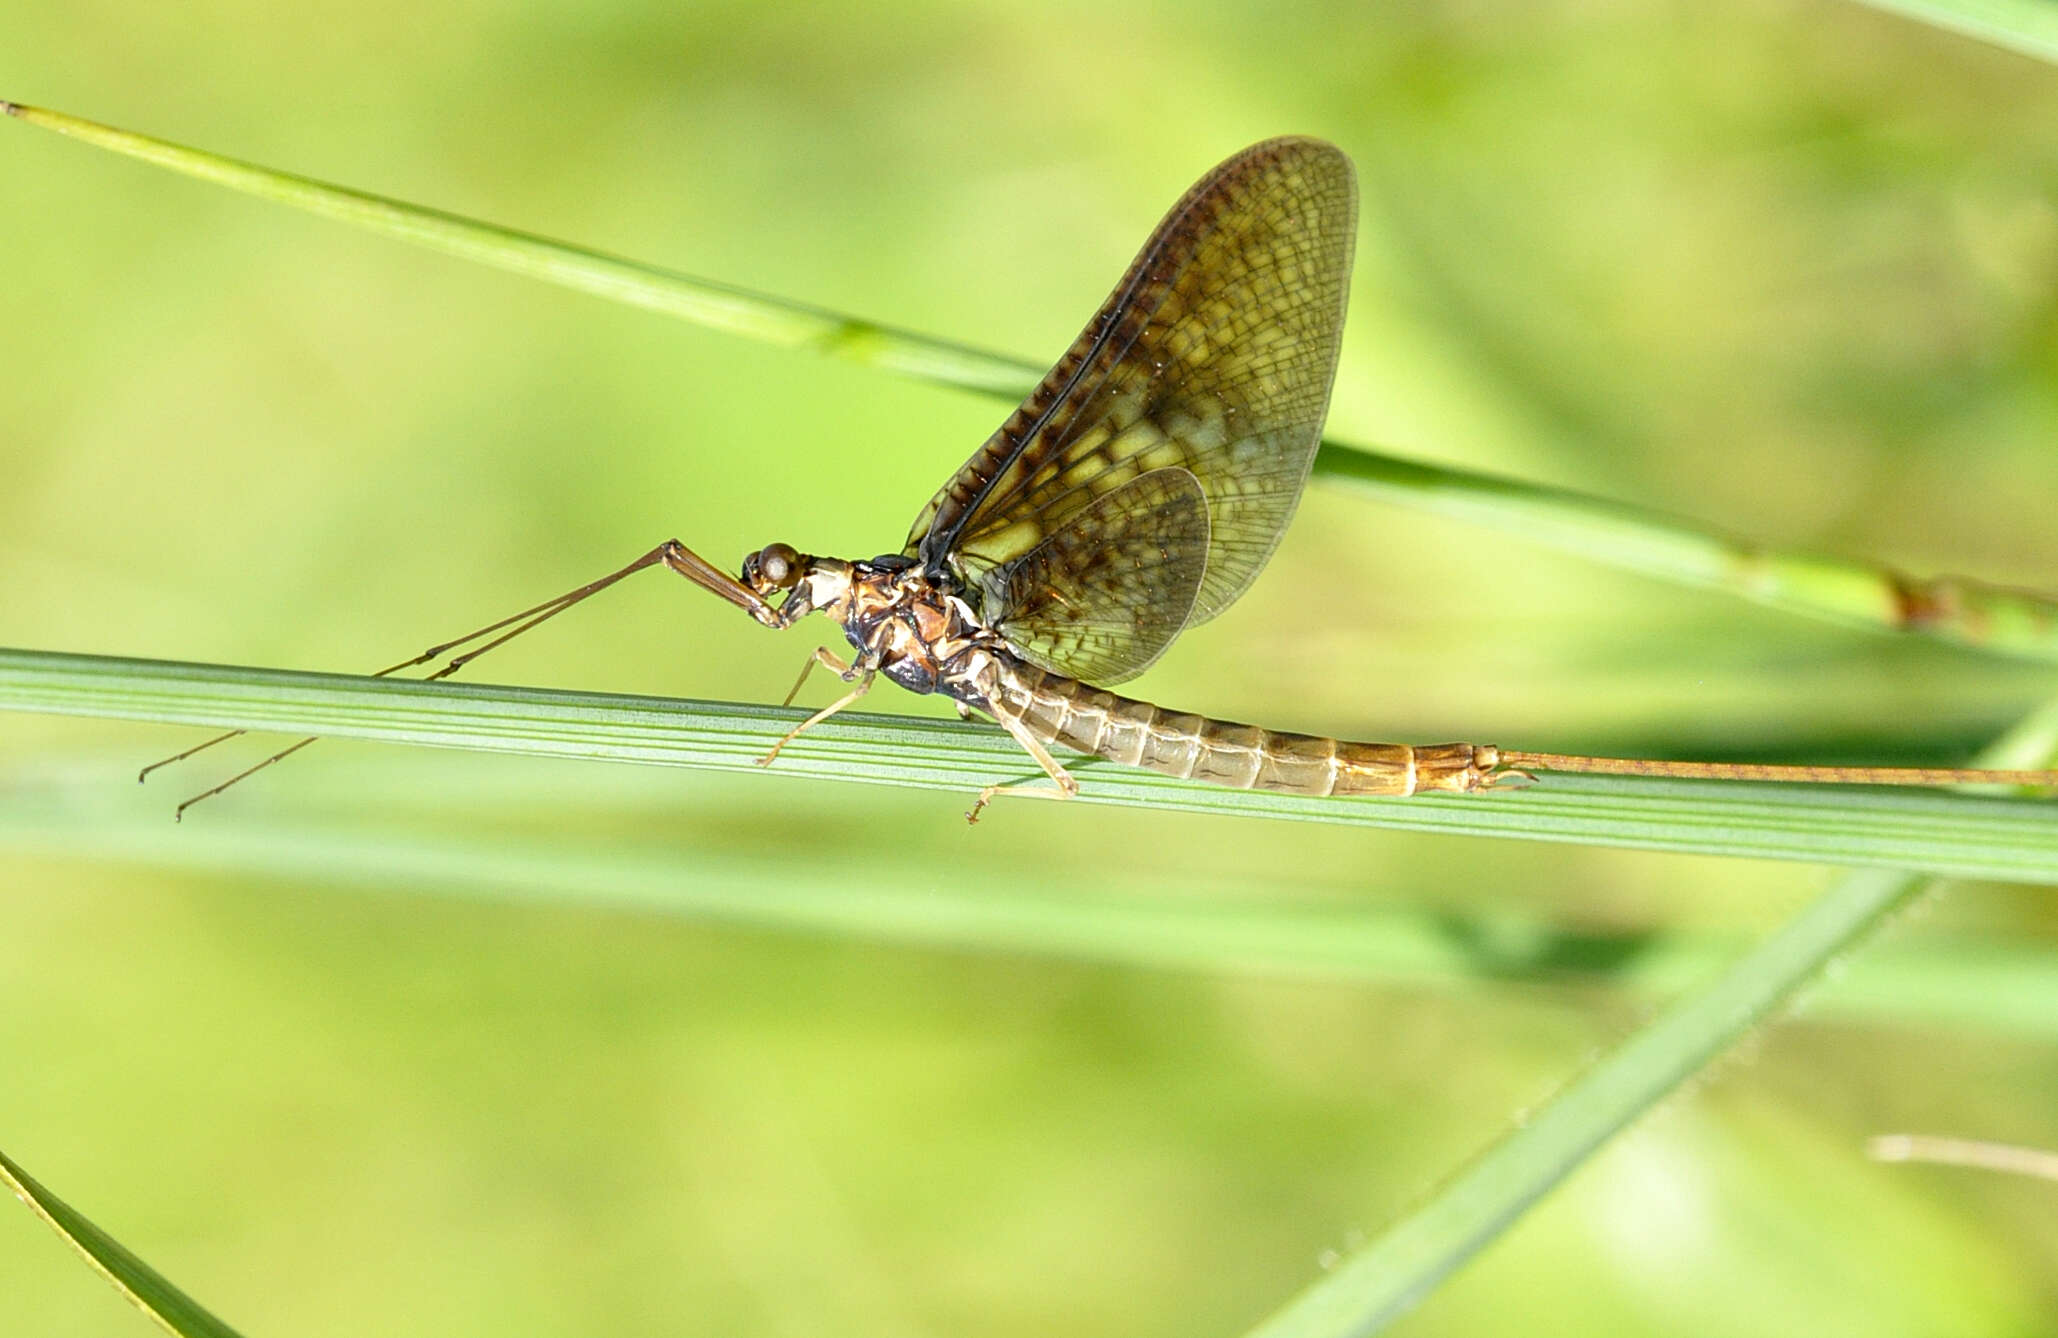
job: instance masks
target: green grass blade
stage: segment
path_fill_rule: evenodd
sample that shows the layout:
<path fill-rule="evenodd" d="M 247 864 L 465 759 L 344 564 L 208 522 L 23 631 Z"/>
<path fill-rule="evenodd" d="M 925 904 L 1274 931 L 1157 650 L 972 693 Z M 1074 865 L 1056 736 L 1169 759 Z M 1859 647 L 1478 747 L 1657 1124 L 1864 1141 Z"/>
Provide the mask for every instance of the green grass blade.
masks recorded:
<path fill-rule="evenodd" d="M 1407 1311 L 1597 1151 L 1606 1141 L 1710 1063 L 1741 1037 L 1779 1012 L 1830 965 L 1929 887 L 1929 880 L 1912 874 L 1870 870 L 1845 875 L 1826 893 L 1707 987 L 1673 1006 L 1443 1187 L 1425 1206 L 1407 1216 L 1251 1332 L 1250 1338 L 1354 1338 L 1376 1332 Z M 1987 752 L 1982 766 L 2022 765 L 2024 756 L 2050 757 L 2050 711 L 2045 711 Z"/>
<path fill-rule="evenodd" d="M 2049 0 L 1864 0 L 1872 6 L 2047 61 L 2058 61 L 2058 7 Z"/>
<path fill-rule="evenodd" d="M 1956 577 L 1916 580 L 1881 565 L 1807 553 L 1769 551 L 1664 515 L 1594 497 L 1489 475 L 1416 462 L 1329 440 L 1315 459 L 1314 476 L 1384 500 L 1480 524 L 1619 568 L 1731 594 L 1793 613 L 1848 625 L 1907 632 L 2020 657 L 2058 663 L 2058 599 Z M 0 102 L 0 110 L 29 123 L 196 178 L 450 254 L 785 347 L 806 348 L 922 380 L 1012 399 L 1027 393 L 1043 366 L 780 298 L 207 153 L 45 109 Z"/>
<path fill-rule="evenodd" d="M 1674 1008 L 1556 1098 L 1528 1124 L 1499 1143 L 1440 1191 L 1426 1207 L 1408 1216 L 1252 1332 L 1251 1338 L 1339 1338 L 1375 1333 L 1409 1309 L 1622 1129 L 1771 1014 L 1831 961 L 1925 884 L 1916 876 L 1873 871 L 1846 876 L 1839 885 L 1708 988 Z"/>
<path fill-rule="evenodd" d="M 134 1305 L 178 1338 L 237 1338 L 236 1332 L 27 1174 L 4 1154 L 0 1154 L 0 1178 L 10 1189 Z"/>
<path fill-rule="evenodd" d="M 1466 915 L 1441 906 L 1308 904 L 1272 887 L 1182 881 L 1178 897 L 1106 888 L 1058 893 L 1047 873 L 1028 878 L 996 865 L 974 879 L 852 879 L 853 851 L 829 857 L 712 850 L 695 841 L 586 840 L 566 833 L 578 823 L 526 824 L 530 838 L 510 838 L 498 824 L 485 839 L 443 829 L 424 836 L 415 798 L 459 796 L 458 811 L 520 812 L 525 786 L 466 757 L 384 754 L 337 774 L 325 766 L 318 794 L 279 796 L 307 819 L 268 809 L 262 819 L 168 824 L 162 802 L 119 782 L 128 759 L 41 763 L 0 772 L 0 851 L 19 858 L 85 858 L 104 864 L 513 902 L 644 913 L 909 947 L 1049 958 L 1161 970 L 1362 984 L 1446 992 L 1545 987 L 1607 988 L 1616 997 L 1662 1003 L 1715 977 L 1749 947 L 1733 935 L 1674 928 L 1598 934 L 1516 914 Z M 2058 954 L 2018 940 L 1921 934 L 1866 953 L 1810 1000 L 1815 1021 L 1941 1025 L 2058 1042 Z M 334 792 L 387 795 L 398 820 L 341 818 L 332 811 Z M 598 809 L 642 811 L 646 796 L 599 798 Z M 553 812 L 573 798 L 552 785 Z"/>
<path fill-rule="evenodd" d="M 1206 786 L 1087 759 L 1077 765 L 1084 801 L 1187 812 L 1249 816 L 1875 867 L 2045 883 L 2058 882 L 2058 823 L 2048 802 L 1963 795 L 1554 776 L 1537 785 L 1468 796 L 1326 799 Z M 698 701 L 386 679 L 0 649 L 0 708 L 235 728 L 277 730 L 505 752 L 757 772 L 755 761 L 802 713 L 796 710 Z M 971 793 L 986 785 L 1039 775 L 1000 731 L 976 725 L 846 712 L 796 740 L 778 760 L 782 774 Z"/>
<path fill-rule="evenodd" d="M 1326 443 L 1316 458 L 1317 477 L 1381 500 L 1488 528 L 1602 564 L 1691 587 L 1720 591 L 1767 607 L 1844 626 L 1916 635 L 1979 650 L 2033 660 L 2058 661 L 2058 598 L 1959 576 L 1915 577 L 1880 564 L 1800 551 L 1771 549 L 1641 508 L 1603 498 Z"/>
<path fill-rule="evenodd" d="M 1042 370 L 1023 362 L 922 335 L 892 329 L 818 307 L 672 271 L 432 209 L 249 164 L 47 110 L 0 101 L 0 108 L 14 117 L 170 170 L 433 250 L 774 345 L 812 349 L 922 380 L 1018 399 L 1034 385 Z"/>

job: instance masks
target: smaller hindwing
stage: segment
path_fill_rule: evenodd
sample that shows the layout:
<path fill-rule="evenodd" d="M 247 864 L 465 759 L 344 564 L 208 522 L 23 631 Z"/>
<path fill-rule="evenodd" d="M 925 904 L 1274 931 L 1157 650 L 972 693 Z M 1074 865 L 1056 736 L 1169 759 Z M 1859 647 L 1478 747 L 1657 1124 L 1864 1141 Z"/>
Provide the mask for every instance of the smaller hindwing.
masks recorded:
<path fill-rule="evenodd" d="M 1171 467 L 1149 471 L 1098 497 L 1026 553 L 984 573 L 980 579 L 981 619 L 1037 666 L 1091 683 L 1114 684 L 1139 674 L 1164 652 L 1192 614 L 1206 571 L 1210 531 L 1207 500 L 1196 477 L 1185 468 Z"/>

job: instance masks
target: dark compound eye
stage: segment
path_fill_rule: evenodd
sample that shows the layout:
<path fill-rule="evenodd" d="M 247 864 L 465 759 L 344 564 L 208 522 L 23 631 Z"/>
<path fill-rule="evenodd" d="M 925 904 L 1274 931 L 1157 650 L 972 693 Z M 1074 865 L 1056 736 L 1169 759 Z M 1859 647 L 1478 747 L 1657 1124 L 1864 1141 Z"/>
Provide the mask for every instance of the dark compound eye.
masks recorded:
<path fill-rule="evenodd" d="M 775 543 L 767 546 L 756 555 L 753 563 L 758 578 L 775 589 L 790 589 L 799 578 L 800 557 L 796 550 L 782 543 Z"/>

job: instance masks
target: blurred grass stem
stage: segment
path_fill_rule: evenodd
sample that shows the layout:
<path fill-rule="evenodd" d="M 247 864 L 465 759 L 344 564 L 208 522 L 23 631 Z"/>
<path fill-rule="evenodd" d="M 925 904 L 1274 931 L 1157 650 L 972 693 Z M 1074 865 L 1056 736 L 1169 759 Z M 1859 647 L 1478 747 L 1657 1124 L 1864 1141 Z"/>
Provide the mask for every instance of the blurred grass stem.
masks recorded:
<path fill-rule="evenodd" d="M 2058 598 L 1957 577 L 1913 578 L 1881 564 L 1803 552 L 1766 549 L 1659 513 L 1573 491 L 1394 456 L 1326 440 L 1314 464 L 1314 477 L 1385 501 L 1480 525 L 1604 564 L 1681 584 L 1718 590 L 1792 613 L 1855 627 L 1915 634 L 1982 650 L 2046 662 L 2058 662 Z M 807 349 L 922 381 L 1013 400 L 1024 396 L 1043 374 L 1043 365 L 789 300 L 208 153 L 46 109 L 0 103 L 12 117 L 176 172 L 462 258 L 779 346 Z"/>

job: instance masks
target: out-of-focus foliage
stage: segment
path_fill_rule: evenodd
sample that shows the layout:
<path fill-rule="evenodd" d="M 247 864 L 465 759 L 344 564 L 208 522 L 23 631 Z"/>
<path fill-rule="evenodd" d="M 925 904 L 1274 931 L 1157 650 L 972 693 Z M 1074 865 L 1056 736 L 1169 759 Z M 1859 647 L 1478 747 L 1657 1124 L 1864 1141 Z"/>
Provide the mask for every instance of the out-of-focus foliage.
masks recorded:
<path fill-rule="evenodd" d="M 0 94 L 1031 356 L 1057 353 L 1178 190 L 1241 143 L 1292 130 L 1327 136 L 1356 157 L 1365 196 L 1354 304 L 1332 422 L 1338 434 L 1670 508 L 1748 535 L 2031 584 L 2053 583 L 2057 72 L 1862 8 L 1202 6 L 832 9 L 627 3 L 172 7 L 90 1 L 0 14 Z M 251 1334 L 680 1331 L 883 1334 L 1234 1333 L 1411 1202 L 1646 1014 L 1641 992 L 1309 983 L 974 955 L 439 893 L 480 891 L 458 874 L 341 880 L 333 842 L 241 874 L 117 859 L 83 839 L 68 853 L 10 851 L 0 885 L 2 1147 Z M 726 559 L 772 539 L 858 556 L 894 547 L 916 507 L 998 418 L 994 406 L 755 346 L 416 253 L 24 132 L 0 138 L 0 299 L 12 336 L 0 396 L 0 642 L 72 650 L 311 667 L 372 667 L 602 572 L 670 533 Z M 2058 1252 L 2044 1189 L 1861 1160 L 1863 1138 L 1893 1128 L 2058 1143 L 2058 1059 L 2046 1039 L 1954 1025 L 1792 1025 L 1617 1145 L 1402 1327 L 1426 1333 L 2031 1330 L 2050 1321 Z M 1323 732 L 1802 758 L 1949 758 L 2048 691 L 2040 671 L 1800 624 L 1332 495 L 1312 496 L 1268 576 L 1138 685 L 1181 706 Z M 1018 891 L 1538 919 L 1633 946 L 1643 932 L 1762 932 L 1822 884 L 1790 869 L 1019 804 L 968 833 L 951 797 L 473 758 L 423 772 L 374 748 L 328 743 L 192 821 L 495 847 L 507 832 L 657 847 L 769 888 L 830 868 L 857 891 L 992 881 Z M 776 701 L 807 647 L 649 576 L 503 654 L 496 678 Z M 118 1331 L 135 1322 L 26 1215 L 0 1215 L 9 1322 L 25 1332 Z M 11 777 L 81 765 L 111 788 L 183 733 L 12 718 L 0 738 Z M 2041 899 L 1981 886 L 1899 933 L 2050 939 Z M 159 807 L 221 774 L 207 767 L 130 795 Z"/>

